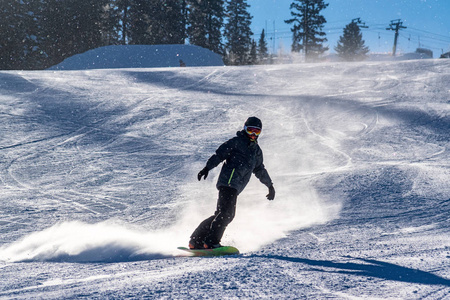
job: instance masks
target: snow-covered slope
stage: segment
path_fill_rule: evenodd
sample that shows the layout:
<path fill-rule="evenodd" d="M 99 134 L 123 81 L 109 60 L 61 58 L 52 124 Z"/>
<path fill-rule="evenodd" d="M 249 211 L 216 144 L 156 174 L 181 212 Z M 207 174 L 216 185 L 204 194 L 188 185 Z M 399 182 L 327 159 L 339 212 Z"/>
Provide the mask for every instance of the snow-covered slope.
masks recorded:
<path fill-rule="evenodd" d="M 0 234 L 0 298 L 140 298 L 193 299 L 210 298 L 350 299 L 358 298 L 447 299 L 450 292 L 450 237 L 449 233 L 450 191 L 449 141 L 450 117 L 449 100 L 450 62 L 443 60 L 401 62 L 341 63 L 247 67 L 222 67 L 20 72 L 0 72 Z M 240 130 L 246 118 L 253 115 L 260 117 L 265 125 L 260 144 L 277 192 L 274 202 L 266 201 L 267 189 L 254 178 L 239 198 L 236 218 L 227 230 L 223 243 L 237 246 L 244 254 L 226 258 L 179 258 L 176 246 L 186 245 L 189 235 L 198 223 L 214 211 L 217 194 L 215 184 L 220 168 L 213 170 L 206 181 L 198 182 L 195 176 L 220 144 Z"/>
<path fill-rule="evenodd" d="M 185 66 L 189 67 L 210 66 L 224 66 L 221 56 L 207 49 L 193 45 L 112 45 L 93 49 L 81 54 L 75 55 L 66 59 L 62 62 L 48 69 L 53 70 L 73 70 L 96 69 L 127 68 L 146 68 L 169 67 L 176 67 Z"/>

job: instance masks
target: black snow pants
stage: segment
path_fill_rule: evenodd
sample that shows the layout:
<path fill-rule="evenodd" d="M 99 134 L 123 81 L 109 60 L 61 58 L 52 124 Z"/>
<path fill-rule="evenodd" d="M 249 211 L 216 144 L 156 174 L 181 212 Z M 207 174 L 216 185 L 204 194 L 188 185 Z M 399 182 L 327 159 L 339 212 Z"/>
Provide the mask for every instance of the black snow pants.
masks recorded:
<path fill-rule="evenodd" d="M 211 245 L 219 244 L 226 228 L 229 223 L 234 219 L 237 199 L 237 190 L 229 187 L 219 187 L 219 196 L 216 210 L 213 216 L 206 219 L 195 229 L 190 238 L 190 244 L 194 245 L 195 248 L 203 248 L 204 243 Z"/>

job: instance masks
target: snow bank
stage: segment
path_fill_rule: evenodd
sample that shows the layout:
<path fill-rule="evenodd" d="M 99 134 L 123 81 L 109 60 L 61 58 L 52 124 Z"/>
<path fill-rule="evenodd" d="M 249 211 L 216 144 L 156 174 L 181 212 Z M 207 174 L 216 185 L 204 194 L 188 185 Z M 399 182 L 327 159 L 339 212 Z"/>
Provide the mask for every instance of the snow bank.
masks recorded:
<path fill-rule="evenodd" d="M 97 48 L 68 58 L 59 64 L 49 68 L 49 70 L 73 70 L 96 69 L 123 68 L 146 68 L 169 67 L 176 67 L 185 66 L 189 67 L 198 66 L 224 66 L 221 56 L 207 49 L 198 46 L 190 45 L 114 45 Z"/>

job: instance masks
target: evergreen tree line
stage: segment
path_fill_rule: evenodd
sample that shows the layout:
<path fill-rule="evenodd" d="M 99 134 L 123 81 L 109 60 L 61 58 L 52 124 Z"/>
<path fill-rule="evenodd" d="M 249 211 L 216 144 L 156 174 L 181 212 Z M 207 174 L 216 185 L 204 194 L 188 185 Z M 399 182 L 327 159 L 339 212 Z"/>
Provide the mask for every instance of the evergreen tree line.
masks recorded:
<path fill-rule="evenodd" d="M 250 28 L 252 18 L 248 12 L 248 5 L 245 0 L 217 0 L 213 1 L 197 0 L 44 0 L 34 1 L 9 0 L 0 2 L 0 69 L 44 69 L 56 64 L 68 57 L 96 48 L 109 45 L 166 44 L 189 44 L 201 46 L 223 56 L 225 63 L 231 65 L 253 64 L 267 56 L 267 46 L 263 39 L 258 45 L 250 38 L 253 34 Z"/>
<path fill-rule="evenodd" d="M 320 56 L 330 48 L 324 47 L 323 43 L 327 41 L 326 34 L 323 30 L 326 20 L 320 12 L 330 5 L 322 0 L 294 0 L 290 6 L 292 19 L 285 20 L 285 23 L 294 25 L 291 29 L 293 35 L 291 51 L 296 52 L 303 51 L 306 61 L 317 61 Z M 334 49 L 342 60 L 349 61 L 356 61 L 365 59 L 369 50 L 365 45 L 358 23 L 354 20 L 343 29 L 343 36 L 340 37 L 337 45 Z"/>
<path fill-rule="evenodd" d="M 203 47 L 221 55 L 227 65 L 247 65 L 267 62 L 269 57 L 264 29 L 261 34 L 258 43 L 251 38 L 253 34 L 250 28 L 252 16 L 248 12 L 247 0 L 216 0 L 212 1 L 200 0 L 41 0 L 37 1 L 7 0 L 0 2 L 0 69 L 44 69 L 56 64 L 68 57 L 96 48 L 109 45 L 162 44 L 190 44 Z M 303 52 L 307 61 L 314 61 L 329 48 L 322 45 L 327 41 L 323 28 L 326 21 L 320 12 L 328 6 L 323 0 L 294 0 L 290 6 L 292 18 L 284 22 L 294 25 L 291 29 L 293 35 L 292 52 Z M 335 49 L 344 60 L 359 60 L 364 58 L 368 50 L 365 46 L 358 25 L 352 21 L 344 30 L 344 34 Z"/>

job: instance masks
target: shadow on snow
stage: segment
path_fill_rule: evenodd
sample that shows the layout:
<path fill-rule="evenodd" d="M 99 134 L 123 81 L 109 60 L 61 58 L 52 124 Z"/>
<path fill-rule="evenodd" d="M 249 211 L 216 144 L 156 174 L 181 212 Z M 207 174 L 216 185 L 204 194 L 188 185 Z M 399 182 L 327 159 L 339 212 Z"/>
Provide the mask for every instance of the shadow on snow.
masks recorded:
<path fill-rule="evenodd" d="M 390 263 L 380 261 L 371 259 L 353 258 L 362 262 L 361 263 L 353 262 L 336 262 L 324 260 L 314 260 L 303 258 L 280 256 L 264 255 L 262 256 L 255 256 L 257 257 L 281 260 L 289 262 L 300 263 L 313 267 L 311 270 L 326 273 L 335 273 L 378 278 L 386 280 L 396 281 L 420 284 L 450 286 L 450 280 L 421 270 L 409 268 Z"/>

